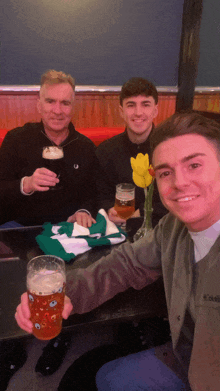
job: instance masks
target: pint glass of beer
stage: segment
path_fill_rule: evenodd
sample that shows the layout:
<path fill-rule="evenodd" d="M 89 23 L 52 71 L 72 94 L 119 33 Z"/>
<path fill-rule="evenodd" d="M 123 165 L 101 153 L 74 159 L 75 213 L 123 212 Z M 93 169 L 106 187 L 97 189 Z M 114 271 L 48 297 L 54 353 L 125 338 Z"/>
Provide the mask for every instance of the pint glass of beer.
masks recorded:
<path fill-rule="evenodd" d="M 64 155 L 63 148 L 58 146 L 48 146 L 43 148 L 43 151 L 42 156 L 44 160 L 44 166 L 50 170 L 56 173 L 58 178 L 60 179 L 61 174 L 63 166 L 63 159 Z M 62 187 L 60 183 L 60 181 L 56 186 L 52 187 L 49 188 L 52 190 L 59 189 Z"/>
<path fill-rule="evenodd" d="M 51 255 L 42 255 L 34 258 L 27 264 L 27 285 L 29 306 L 31 314 L 30 320 L 33 322 L 33 333 L 36 338 L 43 340 L 48 340 L 54 338 L 60 333 L 62 326 L 62 314 L 64 303 L 66 279 L 65 272 L 65 264 L 62 259 Z"/>
<path fill-rule="evenodd" d="M 126 220 L 130 217 L 132 216 L 135 211 L 135 187 L 133 184 L 127 183 L 121 183 L 116 186 L 116 190 L 115 203 L 114 207 L 117 212 L 118 216 Z"/>

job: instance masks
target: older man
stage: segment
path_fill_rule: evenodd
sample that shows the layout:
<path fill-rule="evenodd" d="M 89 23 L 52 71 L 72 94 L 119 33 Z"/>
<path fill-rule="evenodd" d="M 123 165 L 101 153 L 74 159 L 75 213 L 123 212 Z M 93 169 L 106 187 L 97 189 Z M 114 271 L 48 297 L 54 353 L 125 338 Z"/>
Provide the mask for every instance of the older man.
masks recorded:
<path fill-rule="evenodd" d="M 76 131 L 71 121 L 73 113 L 75 82 L 71 76 L 51 69 L 42 76 L 41 81 L 40 95 L 37 103 L 37 107 L 42 119 L 40 123 L 27 123 L 23 126 L 12 130 L 7 133 L 0 150 L 0 228 L 11 227 L 19 225 L 40 225 L 45 222 L 58 223 L 63 221 L 76 222 L 85 227 L 91 227 L 97 212 L 96 197 L 97 193 L 95 181 L 98 176 L 98 161 L 95 154 L 95 147 L 91 140 Z M 7 384 L 10 377 L 26 361 L 26 353 L 20 344 L 14 343 L 1 345 L 1 389 L 7 388 Z M 71 339 L 70 335 L 63 335 L 47 346 L 39 360 L 36 369 L 42 373 L 55 371 L 62 361 Z M 61 165 L 61 174 L 59 178 L 52 168 L 48 169 L 42 156 L 44 146 L 49 150 L 55 151 L 55 147 L 62 147 L 64 156 Z M 55 360 L 57 351 L 59 351 L 57 360 Z"/>
<path fill-rule="evenodd" d="M 91 309 L 131 286 L 136 289 L 140 289 L 156 280 L 159 276 L 163 276 L 173 346 L 163 346 L 121 358 L 106 364 L 99 371 L 96 378 L 98 390 L 131 390 L 135 389 L 154 390 L 169 390 L 218 391 L 220 382 L 220 307 L 219 292 L 220 268 L 220 129 L 218 124 L 197 114 L 176 114 L 156 128 L 152 136 L 153 163 L 160 195 L 163 203 L 170 211 L 155 228 L 153 237 L 141 240 L 133 244 L 125 243 L 118 249 L 85 270 L 77 270 L 73 278 L 74 284 L 69 283 L 68 290 L 75 312 L 82 313 Z M 29 319 L 30 314 L 27 304 L 27 293 L 22 296 L 22 302 L 17 309 L 16 318 L 20 326 L 31 333 L 33 326 Z M 72 309 L 70 299 L 66 298 L 66 305 L 63 314 L 66 318 Z M 102 286 L 98 281 L 102 277 Z M 105 276 L 103 280 L 103 269 Z"/>
<path fill-rule="evenodd" d="M 42 75 L 40 93 L 37 107 L 42 119 L 41 123 L 27 123 L 22 127 L 14 129 L 7 133 L 0 150 L 0 222 L 14 220 L 23 225 L 41 224 L 47 221 L 54 223 L 66 220 L 72 222 L 76 221 L 86 227 L 91 226 L 97 211 L 96 202 L 95 179 L 97 175 L 97 160 L 93 143 L 83 135 L 77 132 L 71 122 L 73 111 L 75 83 L 72 77 L 62 72 L 51 70 Z M 57 174 L 45 167 L 45 161 L 42 156 L 43 147 L 62 147 L 64 155 L 60 179 Z M 61 180 L 62 186 L 56 186 Z"/>

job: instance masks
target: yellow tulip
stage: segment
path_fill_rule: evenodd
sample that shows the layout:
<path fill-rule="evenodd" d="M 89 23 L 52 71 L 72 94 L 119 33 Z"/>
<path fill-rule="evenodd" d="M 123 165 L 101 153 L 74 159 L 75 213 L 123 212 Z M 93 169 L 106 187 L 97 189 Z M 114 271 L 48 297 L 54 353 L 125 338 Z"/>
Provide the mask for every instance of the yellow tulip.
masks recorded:
<path fill-rule="evenodd" d="M 139 153 L 136 158 L 131 157 L 131 164 L 133 171 L 135 171 L 138 175 L 142 176 L 146 175 L 147 171 L 149 167 L 149 159 L 148 154 L 144 155 L 141 153 Z"/>
<path fill-rule="evenodd" d="M 144 177 L 139 175 L 134 171 L 133 172 L 133 180 L 135 184 L 139 187 L 145 188 L 145 181 Z"/>
<path fill-rule="evenodd" d="M 139 153 L 136 158 L 131 157 L 131 164 L 133 171 L 133 180 L 136 185 L 143 188 L 148 187 L 152 182 L 154 178 L 152 178 L 154 177 L 150 174 L 149 169 L 152 173 L 151 169 L 153 167 L 149 165 L 149 158 L 148 154 L 143 155 L 142 153 Z"/>

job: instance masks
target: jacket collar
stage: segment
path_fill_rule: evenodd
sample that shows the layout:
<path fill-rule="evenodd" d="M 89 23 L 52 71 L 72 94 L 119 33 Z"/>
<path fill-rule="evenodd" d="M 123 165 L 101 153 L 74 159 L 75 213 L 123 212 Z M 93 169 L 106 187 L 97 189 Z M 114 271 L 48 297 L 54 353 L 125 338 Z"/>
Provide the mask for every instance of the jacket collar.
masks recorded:
<path fill-rule="evenodd" d="M 142 143 L 138 144 L 132 143 L 128 136 L 127 129 L 125 129 L 125 130 L 122 134 L 123 143 L 125 144 L 126 149 L 128 149 L 132 157 L 136 157 L 138 153 L 146 154 L 147 152 L 149 155 L 150 151 L 150 136 Z M 152 129 L 152 131 L 154 127 L 154 123 Z"/>
<path fill-rule="evenodd" d="M 75 129 L 74 125 L 70 122 L 68 127 L 69 131 L 69 133 L 68 137 L 59 145 L 63 147 L 73 141 L 77 140 L 78 136 L 78 134 L 76 130 Z M 46 135 L 44 127 L 42 120 L 41 120 L 40 124 L 41 128 L 41 132 L 50 140 L 48 136 Z M 51 139 L 51 143 L 53 143 L 52 141 Z"/>

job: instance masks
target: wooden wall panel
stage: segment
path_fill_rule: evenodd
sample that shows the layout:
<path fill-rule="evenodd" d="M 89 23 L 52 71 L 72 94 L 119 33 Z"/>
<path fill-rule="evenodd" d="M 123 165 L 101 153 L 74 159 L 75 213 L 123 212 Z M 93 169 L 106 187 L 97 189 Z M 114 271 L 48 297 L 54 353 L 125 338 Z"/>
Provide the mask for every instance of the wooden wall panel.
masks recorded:
<path fill-rule="evenodd" d="M 119 113 L 119 92 L 106 92 L 77 92 L 76 96 L 73 122 L 76 128 L 105 127 L 114 127 L 123 126 L 124 122 Z M 16 93 L 7 93 L 5 92 L 0 95 L 0 128 L 11 129 L 17 126 L 21 126 L 25 123 L 39 121 L 40 117 L 36 107 L 38 92 Z M 195 95 L 193 108 L 196 110 L 220 112 L 220 94 L 215 93 L 211 94 L 204 93 Z M 159 93 L 159 114 L 155 120 L 155 124 L 159 123 L 170 116 L 175 112 L 176 97 L 176 93 Z"/>
<path fill-rule="evenodd" d="M 158 115 L 154 122 L 155 124 L 156 125 L 172 115 L 175 111 L 176 99 L 176 95 L 172 94 L 167 95 L 163 94 L 161 96 L 159 93 L 158 108 Z"/>
<path fill-rule="evenodd" d="M 193 109 L 203 111 L 208 111 L 220 113 L 220 94 L 214 93 L 216 94 L 195 94 L 194 99 Z"/>
<path fill-rule="evenodd" d="M 37 110 L 36 104 L 38 95 L 36 94 L 9 94 L 7 95 L 3 93 L 0 97 L 0 105 L 1 109 L 0 120 L 0 128 L 11 129 L 18 126 L 22 126 L 24 123 L 29 122 L 40 121 L 40 116 Z"/>

